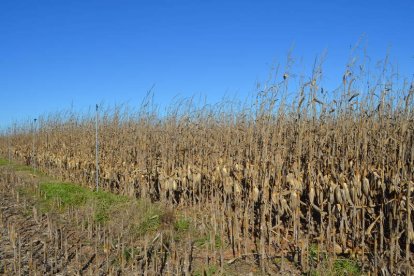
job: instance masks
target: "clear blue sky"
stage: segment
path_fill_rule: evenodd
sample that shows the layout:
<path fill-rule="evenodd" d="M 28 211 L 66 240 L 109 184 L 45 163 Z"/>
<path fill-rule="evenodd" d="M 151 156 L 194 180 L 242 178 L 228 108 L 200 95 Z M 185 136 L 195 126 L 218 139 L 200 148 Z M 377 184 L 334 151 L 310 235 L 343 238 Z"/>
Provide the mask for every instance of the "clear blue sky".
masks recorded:
<path fill-rule="evenodd" d="M 350 48 L 364 35 L 364 45 L 373 61 L 383 59 L 389 49 L 392 62 L 398 65 L 401 73 L 410 78 L 414 72 L 414 0 L 401 1 L 277 1 L 155 0 L 151 1 L 99 0 L 0 0 L 0 128 L 9 125 L 12 121 L 33 118 L 41 114 L 67 109 L 72 105 L 78 110 L 85 110 L 103 101 L 107 105 L 126 103 L 133 107 L 139 105 L 147 90 L 154 85 L 155 100 L 161 108 L 167 105 L 174 97 L 207 96 L 208 102 L 216 102 L 224 96 L 243 99 L 255 91 L 255 83 L 267 79 L 271 65 L 285 62 L 289 49 L 294 45 L 293 55 L 298 61 L 302 60 L 303 72 L 310 72 L 315 57 L 326 49 L 328 54 L 325 66 L 327 83 L 339 83 L 350 53 Z"/>

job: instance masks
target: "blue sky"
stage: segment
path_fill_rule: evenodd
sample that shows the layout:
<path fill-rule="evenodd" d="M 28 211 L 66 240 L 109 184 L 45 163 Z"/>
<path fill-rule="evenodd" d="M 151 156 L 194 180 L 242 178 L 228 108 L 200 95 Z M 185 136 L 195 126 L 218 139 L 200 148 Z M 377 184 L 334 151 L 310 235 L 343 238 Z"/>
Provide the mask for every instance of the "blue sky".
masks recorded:
<path fill-rule="evenodd" d="M 41 114 L 67 109 L 71 106 L 81 111 L 102 102 L 108 105 L 127 103 L 132 107 L 138 106 L 148 90 L 154 85 L 155 101 L 162 109 L 177 97 L 187 97 L 206 98 L 211 104 L 225 97 L 243 99 L 255 92 L 256 82 L 263 82 L 267 79 L 272 65 L 285 63 L 288 51 L 293 48 L 293 56 L 299 65 L 297 74 L 309 74 L 316 56 L 326 50 L 325 75 L 326 86 L 339 84 L 351 51 L 350 47 L 363 37 L 363 44 L 372 61 L 382 60 L 389 51 L 392 62 L 398 66 L 400 73 L 410 78 L 414 72 L 414 1 L 243 1 L 155 0 L 151 1 L 101 0 L 0 0 L 0 11 L 0 129 L 13 122 L 36 117 Z"/>

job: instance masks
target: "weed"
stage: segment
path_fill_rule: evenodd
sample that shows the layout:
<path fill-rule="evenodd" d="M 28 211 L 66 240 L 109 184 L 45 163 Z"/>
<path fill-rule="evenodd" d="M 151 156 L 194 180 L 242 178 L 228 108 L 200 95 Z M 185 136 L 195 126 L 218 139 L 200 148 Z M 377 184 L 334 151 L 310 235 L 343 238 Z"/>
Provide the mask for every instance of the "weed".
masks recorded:
<path fill-rule="evenodd" d="M 174 227 L 176 231 L 180 232 L 184 232 L 188 230 L 189 230 L 191 222 L 190 219 L 186 218 L 180 218 L 174 223 Z"/>
<path fill-rule="evenodd" d="M 9 161 L 2 158 L 0 158 L 0 166 L 4 166 L 9 164 Z"/>
<path fill-rule="evenodd" d="M 202 247 L 206 245 L 211 243 L 210 235 L 205 235 L 195 240 L 194 244 L 198 247 Z M 222 245 L 222 241 L 219 235 L 215 235 L 214 242 L 215 249 L 216 248 L 220 248 Z"/>
<path fill-rule="evenodd" d="M 314 276 L 335 275 L 343 275 L 341 276 L 350 275 L 355 276 L 362 275 L 361 268 L 357 262 L 358 261 L 348 258 L 338 258 L 332 262 L 327 258 L 321 260 L 317 265 L 317 267 L 310 270 L 309 274 Z"/>
<path fill-rule="evenodd" d="M 134 231 L 136 235 L 141 236 L 148 234 L 150 234 L 157 230 L 161 225 L 161 218 L 163 214 L 161 210 L 156 206 L 154 206 L 150 205 L 144 212 L 140 213 L 140 218 L 137 219 L 137 223 L 134 228 Z"/>
<path fill-rule="evenodd" d="M 94 220 L 100 223 L 103 223 L 109 220 L 111 210 L 116 206 L 126 202 L 129 200 L 125 197 L 102 191 L 97 192 L 93 192 L 88 189 L 72 183 L 52 182 L 40 183 L 40 191 L 42 195 L 39 204 L 42 212 L 55 211 L 62 211 L 71 206 L 79 207 L 87 203 L 94 206 Z"/>
<path fill-rule="evenodd" d="M 333 270 L 334 274 L 340 276 L 351 275 L 355 276 L 357 275 L 361 275 L 361 269 L 357 262 L 355 260 L 347 258 L 340 258 L 336 260 L 335 260 L 333 264 Z"/>
<path fill-rule="evenodd" d="M 89 192 L 89 197 L 94 204 L 95 208 L 94 218 L 96 222 L 103 223 L 107 222 L 110 218 L 110 213 L 112 209 L 119 205 L 128 201 L 129 200 L 125 197 L 102 191 L 96 192 Z"/>
<path fill-rule="evenodd" d="M 86 189 L 77 185 L 70 183 L 64 183 L 52 182 L 50 183 L 40 183 L 40 190 L 43 196 L 40 203 L 42 207 L 43 211 L 50 211 L 52 208 L 57 207 L 61 210 L 67 207 L 72 206 L 78 206 L 83 205 L 90 196 L 90 192 Z"/>
<path fill-rule="evenodd" d="M 138 249 L 131 247 L 126 247 L 123 251 L 123 258 L 127 261 L 125 262 L 129 262 L 134 256 L 136 256 L 139 251 L 138 250 Z"/>

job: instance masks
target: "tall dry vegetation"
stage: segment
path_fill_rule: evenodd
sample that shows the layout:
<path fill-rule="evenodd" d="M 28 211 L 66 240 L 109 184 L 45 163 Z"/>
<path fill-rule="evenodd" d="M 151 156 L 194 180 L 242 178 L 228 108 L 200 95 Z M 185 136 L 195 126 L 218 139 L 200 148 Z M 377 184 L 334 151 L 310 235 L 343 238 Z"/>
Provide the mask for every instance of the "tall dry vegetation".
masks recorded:
<path fill-rule="evenodd" d="M 233 259 L 252 255 L 263 269 L 273 256 L 291 256 L 305 271 L 310 265 L 309 256 L 313 245 L 318 244 L 318 254 L 349 255 L 363 261 L 366 269 L 378 272 L 381 268 L 393 273 L 413 263 L 414 240 L 413 223 L 414 159 L 413 84 L 403 81 L 384 63 L 375 79 L 369 76 L 362 64 L 351 62 L 346 68 L 340 87 L 333 92 L 327 92 L 321 87 L 322 67 L 318 63 L 309 78 L 292 79 L 288 68 L 272 82 L 260 88 L 252 106 L 224 102 L 217 105 L 197 108 L 190 99 L 178 103 L 161 117 L 153 107 L 150 100 L 146 100 L 137 113 L 118 108 L 101 113 L 99 133 L 100 186 L 117 193 L 146 198 L 168 205 L 206 211 L 204 220 L 209 222 L 212 237 L 217 236 L 231 248 Z M 39 118 L 36 130 L 30 123 L 17 126 L 1 138 L 1 154 L 6 157 L 11 150 L 12 157 L 34 164 L 38 169 L 59 177 L 94 187 L 95 175 L 95 139 L 93 114 L 82 116 L 69 112 Z M 214 260 L 223 263 L 223 247 L 212 246 L 210 254 Z"/>

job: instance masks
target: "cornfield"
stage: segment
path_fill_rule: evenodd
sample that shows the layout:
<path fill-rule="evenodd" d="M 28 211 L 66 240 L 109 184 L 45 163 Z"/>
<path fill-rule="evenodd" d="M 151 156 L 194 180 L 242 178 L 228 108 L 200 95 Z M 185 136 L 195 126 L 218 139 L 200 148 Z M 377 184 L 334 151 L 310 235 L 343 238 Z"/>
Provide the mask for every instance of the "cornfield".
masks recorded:
<path fill-rule="evenodd" d="M 349 64 L 339 89 L 327 93 L 322 87 L 322 68 L 316 67 L 309 78 L 303 78 L 294 85 L 289 73 L 278 74 L 272 83 L 260 87 L 251 105 L 225 101 L 215 105 L 200 106 L 193 103 L 193 99 L 184 99 L 161 114 L 154 106 L 149 95 L 138 111 L 117 107 L 101 111 L 99 119 L 99 187 L 113 193 L 151 200 L 169 208 L 203 213 L 199 224 L 208 224 L 211 237 L 219 237 L 222 242 L 203 253 L 219 265 L 244 258 L 252 258 L 262 271 L 275 264 L 274 258 L 284 256 L 306 272 L 313 266 L 312 247 L 317 244 L 319 255 L 348 256 L 360 261 L 363 270 L 378 273 L 410 273 L 408 268 L 414 265 L 413 195 L 414 189 L 414 120 L 413 106 L 414 84 L 402 81 L 387 67 L 382 68 L 376 79 L 369 79 L 360 64 Z M 93 113 L 82 115 L 69 111 L 41 117 L 35 122 L 16 124 L 0 137 L 0 155 L 25 162 L 43 172 L 94 189 L 96 173 L 95 158 L 95 119 Z"/>

